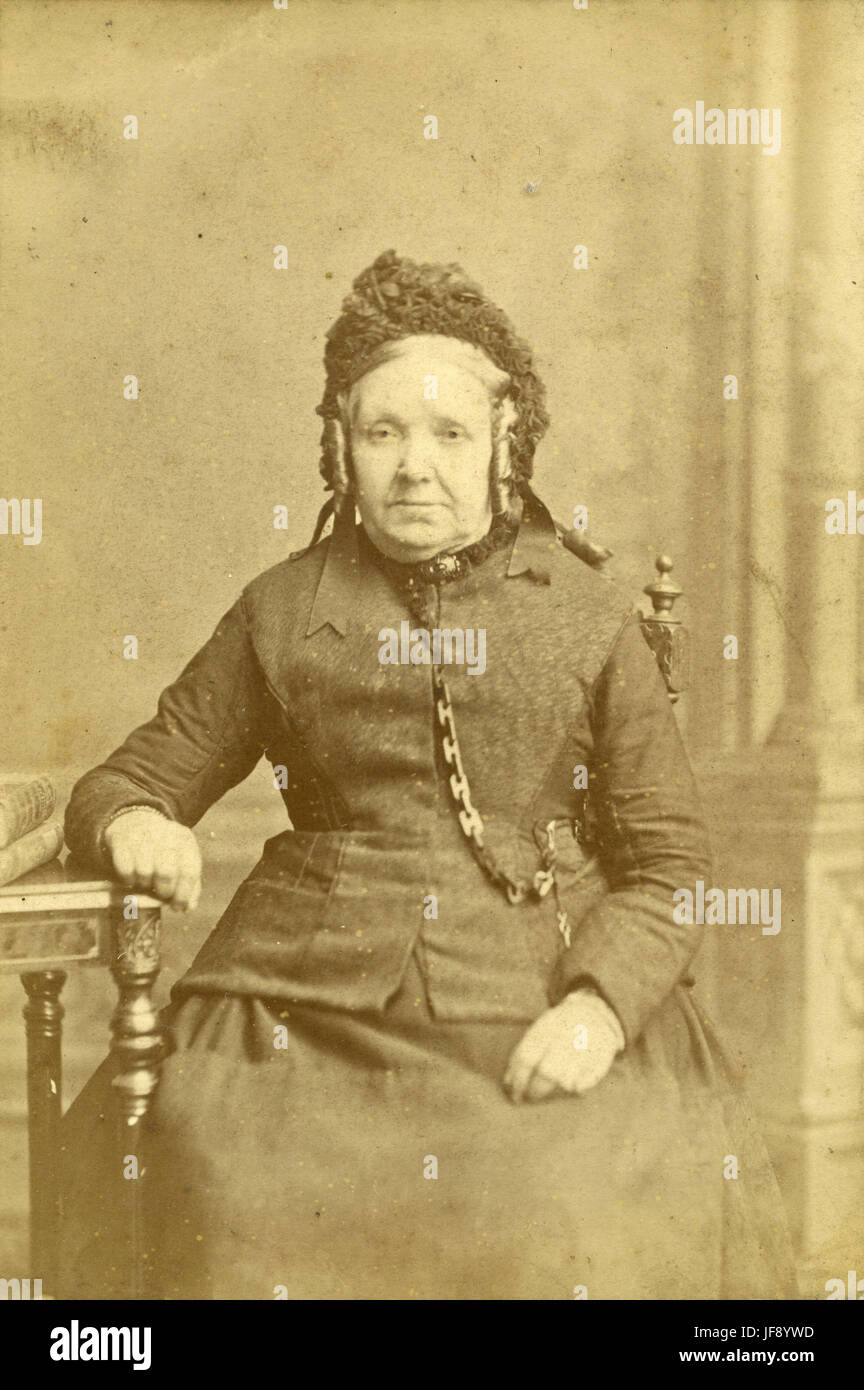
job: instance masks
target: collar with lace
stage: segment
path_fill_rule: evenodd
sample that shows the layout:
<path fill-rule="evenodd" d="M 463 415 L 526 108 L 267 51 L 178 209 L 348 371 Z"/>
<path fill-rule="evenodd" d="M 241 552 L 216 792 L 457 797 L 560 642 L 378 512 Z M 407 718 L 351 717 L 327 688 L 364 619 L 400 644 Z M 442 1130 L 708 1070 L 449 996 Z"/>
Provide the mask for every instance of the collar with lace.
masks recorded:
<path fill-rule="evenodd" d="M 332 535 L 312 550 L 298 551 L 291 559 L 300 560 L 309 555 L 310 561 L 323 550 L 324 562 L 311 597 L 306 636 L 311 637 L 327 623 L 344 638 L 352 625 L 362 545 L 364 562 L 368 565 L 384 559 L 368 538 L 349 510 L 337 514 Z M 506 568 L 506 578 L 527 575 L 536 583 L 549 584 L 552 577 L 551 557 L 557 546 L 555 524 L 543 502 L 528 488 L 522 494 L 522 515 L 517 525 L 507 530 L 506 541 L 499 532 L 499 524 L 495 524 L 492 550 L 502 547 L 515 535 Z M 423 584 L 414 583 L 414 593 L 440 594 L 440 584 Z M 407 567 L 387 561 L 394 566 L 394 578 Z M 476 543 L 486 556 L 487 537 Z M 458 571 L 451 577 L 460 578 Z"/>
<path fill-rule="evenodd" d="M 360 545 L 374 561 L 400 588 L 415 591 L 432 586 L 437 587 L 460 579 L 514 539 L 518 525 L 502 514 L 494 517 L 487 534 L 473 543 L 453 551 L 441 551 L 425 560 L 410 562 L 400 562 L 384 555 L 371 541 L 364 531 L 359 535 Z"/>

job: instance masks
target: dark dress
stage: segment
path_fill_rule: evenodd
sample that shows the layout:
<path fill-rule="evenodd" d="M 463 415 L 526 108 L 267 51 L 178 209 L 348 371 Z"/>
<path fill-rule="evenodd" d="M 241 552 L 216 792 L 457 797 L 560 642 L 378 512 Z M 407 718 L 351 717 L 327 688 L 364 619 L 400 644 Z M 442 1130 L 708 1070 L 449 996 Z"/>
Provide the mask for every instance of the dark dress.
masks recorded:
<path fill-rule="evenodd" d="M 379 663 L 379 631 L 413 617 L 409 601 L 353 526 L 257 578 L 160 702 L 159 715 L 77 785 L 67 816 L 67 837 L 75 853 L 98 857 L 101 828 L 122 805 L 149 804 L 190 825 L 265 752 L 274 767 L 288 768 L 284 797 L 294 829 L 273 838 L 174 993 L 163 1018 L 172 1046 L 149 1118 L 145 1193 L 148 1297 L 363 1299 L 779 1298 L 796 1294 L 784 1218 L 773 1174 L 722 1048 L 691 997 L 689 972 L 699 930 L 673 922 L 673 891 L 711 873 L 697 800 L 660 674 L 622 595 L 561 548 L 546 509 L 532 498 L 517 535 L 433 593 L 438 627 L 486 629 L 487 669 L 447 668 L 461 749 L 488 848 L 510 875 L 530 876 L 538 866 L 536 829 L 554 819 L 579 831 L 560 835 L 556 893 L 511 905 L 474 860 L 459 826 L 440 752 L 428 667 Z M 73 1104 L 65 1121 L 63 1276 L 78 1298 L 117 1295 L 117 1176 L 111 1164 L 107 1062 Z M 541 1012 L 583 983 L 596 989 L 619 1016 L 627 1045 L 605 1078 L 588 1093 L 514 1106 L 500 1084 L 511 1052 Z M 573 785 L 577 765 L 589 768 L 589 808 Z M 567 911 L 573 934 L 566 945 L 555 909 Z"/>

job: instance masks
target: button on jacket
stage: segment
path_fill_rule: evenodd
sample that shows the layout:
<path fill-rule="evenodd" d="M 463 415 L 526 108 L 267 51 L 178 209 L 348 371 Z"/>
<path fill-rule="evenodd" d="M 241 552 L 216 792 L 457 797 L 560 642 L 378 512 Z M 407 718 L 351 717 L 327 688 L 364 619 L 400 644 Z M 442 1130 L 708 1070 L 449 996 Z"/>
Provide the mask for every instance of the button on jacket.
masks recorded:
<path fill-rule="evenodd" d="M 710 875 L 710 857 L 692 777 L 661 677 L 626 595 L 563 548 L 544 504 L 528 499 L 516 538 L 459 579 L 440 586 L 440 629 L 485 629 L 486 667 L 481 675 L 454 663 L 445 670 L 472 801 L 484 820 L 484 842 L 510 877 L 531 877 L 539 866 L 538 834 L 549 821 L 579 818 L 582 800 L 573 772 L 587 767 L 593 831 L 589 844 L 558 827 L 558 897 L 572 924 L 569 948 L 558 927 L 554 894 L 512 905 L 477 865 L 461 830 L 436 741 L 431 666 L 381 663 L 382 630 L 418 625 L 357 527 L 341 522 L 331 537 L 267 570 L 250 583 L 182 674 L 160 697 L 157 715 L 77 783 L 65 819 L 72 852 L 108 867 L 100 836 L 109 820 L 124 806 L 147 805 L 190 827 L 265 755 L 275 770 L 292 828 L 272 838 L 174 993 L 227 993 L 315 1003 L 346 1010 L 381 1009 L 398 989 L 413 953 L 420 964 L 433 1016 L 443 1020 L 531 1020 L 578 983 L 591 982 L 615 1009 L 629 1043 L 638 1037 L 652 1012 L 685 975 L 698 944 L 700 929 L 673 921 L 673 892 Z"/>

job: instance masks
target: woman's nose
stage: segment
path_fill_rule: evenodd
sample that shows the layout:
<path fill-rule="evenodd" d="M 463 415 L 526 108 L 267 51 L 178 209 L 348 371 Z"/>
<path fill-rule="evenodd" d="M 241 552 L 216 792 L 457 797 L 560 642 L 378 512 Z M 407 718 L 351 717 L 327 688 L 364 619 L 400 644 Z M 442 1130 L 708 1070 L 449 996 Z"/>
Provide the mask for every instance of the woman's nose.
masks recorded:
<path fill-rule="evenodd" d="M 420 477 L 431 476 L 434 470 L 431 443 L 418 436 L 406 438 L 400 453 L 399 471 L 403 476 L 414 477 Z"/>

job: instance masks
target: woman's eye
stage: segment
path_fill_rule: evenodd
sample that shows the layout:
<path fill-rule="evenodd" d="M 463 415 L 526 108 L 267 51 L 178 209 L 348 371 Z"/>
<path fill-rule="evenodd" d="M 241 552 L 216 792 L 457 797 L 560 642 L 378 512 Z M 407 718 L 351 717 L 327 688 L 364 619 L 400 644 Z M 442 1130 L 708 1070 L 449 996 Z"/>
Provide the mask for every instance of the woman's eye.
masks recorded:
<path fill-rule="evenodd" d="M 368 432 L 369 437 L 376 440 L 385 440 L 395 437 L 395 431 L 389 426 L 383 425 L 373 427 Z"/>
<path fill-rule="evenodd" d="M 461 439 L 464 438 L 464 432 L 461 428 L 454 426 L 445 428 L 443 432 L 443 437 L 449 440 Z"/>

